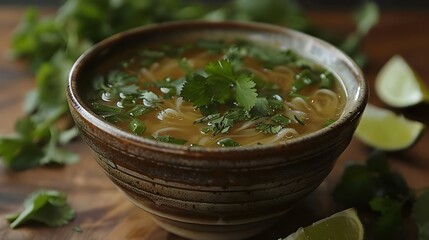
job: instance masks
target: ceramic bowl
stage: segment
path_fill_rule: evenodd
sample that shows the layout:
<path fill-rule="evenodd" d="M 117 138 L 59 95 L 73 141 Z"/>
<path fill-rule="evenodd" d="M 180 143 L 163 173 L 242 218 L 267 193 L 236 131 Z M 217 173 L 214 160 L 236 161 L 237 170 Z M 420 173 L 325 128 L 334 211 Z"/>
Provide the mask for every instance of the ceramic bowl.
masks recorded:
<path fill-rule="evenodd" d="M 367 86 L 360 70 L 352 60 L 333 46 L 316 38 L 286 28 L 264 24 L 229 22 L 177 22 L 154 25 L 124 32 L 111 37 L 97 44 L 79 58 L 70 73 L 68 89 L 68 99 L 72 115 L 83 139 L 95 154 L 95 159 L 115 185 L 117 185 L 133 203 L 150 214 L 159 225 L 172 233 L 192 239 L 240 239 L 248 237 L 264 230 L 316 188 L 331 171 L 337 158 L 348 146 L 367 101 Z M 311 59 L 334 72 L 341 80 L 345 90 L 347 99 L 344 111 L 338 121 L 319 131 L 280 144 L 230 148 L 192 148 L 144 139 L 121 130 L 105 121 L 92 112 L 85 98 L 85 94 L 88 87 L 88 77 L 95 67 L 136 44 L 151 44 L 161 41 L 186 41 L 190 43 L 202 38 L 215 39 L 243 39 L 278 48 L 291 48 L 301 55 Z"/>

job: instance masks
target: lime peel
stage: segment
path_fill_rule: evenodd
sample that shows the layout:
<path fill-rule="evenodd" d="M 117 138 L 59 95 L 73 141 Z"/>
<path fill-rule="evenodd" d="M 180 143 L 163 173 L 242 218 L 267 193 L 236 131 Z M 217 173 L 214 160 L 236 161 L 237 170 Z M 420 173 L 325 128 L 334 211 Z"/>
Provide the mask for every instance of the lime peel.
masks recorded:
<path fill-rule="evenodd" d="M 283 239 L 284 240 L 314 240 L 319 239 L 342 240 L 362 240 L 364 236 L 364 230 L 361 222 L 354 208 L 351 208 L 346 210 L 339 212 L 331 216 L 318 221 L 309 226 L 303 228 L 299 228 L 296 232 Z"/>
<path fill-rule="evenodd" d="M 393 107 L 408 107 L 423 102 L 429 102 L 429 91 L 427 87 L 416 73 L 400 55 L 395 55 L 382 67 L 375 80 L 375 91 L 380 99 L 387 104 Z"/>
<path fill-rule="evenodd" d="M 403 150 L 413 145 L 421 134 L 425 127 L 423 123 L 411 120 L 408 119 L 401 115 L 396 115 L 394 112 L 368 104 L 363 114 L 359 125 L 356 131 L 355 136 L 364 143 L 372 147 L 382 150 L 388 151 Z"/>

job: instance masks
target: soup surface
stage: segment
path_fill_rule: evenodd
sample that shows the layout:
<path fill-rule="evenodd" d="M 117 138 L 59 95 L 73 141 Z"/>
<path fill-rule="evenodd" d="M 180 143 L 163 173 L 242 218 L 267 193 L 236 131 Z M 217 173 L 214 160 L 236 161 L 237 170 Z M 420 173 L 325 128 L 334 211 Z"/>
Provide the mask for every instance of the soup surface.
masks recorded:
<path fill-rule="evenodd" d="M 162 45 L 135 49 L 109 61 L 98 69 L 92 78 L 93 88 L 89 98 L 92 110 L 107 121 L 122 129 L 137 135 L 158 141 L 204 147 L 229 147 L 276 143 L 307 134 L 327 126 L 338 119 L 344 106 L 345 98 L 341 84 L 331 72 L 289 50 L 279 50 L 244 41 L 218 41 L 200 40 L 193 44 L 183 45 Z"/>

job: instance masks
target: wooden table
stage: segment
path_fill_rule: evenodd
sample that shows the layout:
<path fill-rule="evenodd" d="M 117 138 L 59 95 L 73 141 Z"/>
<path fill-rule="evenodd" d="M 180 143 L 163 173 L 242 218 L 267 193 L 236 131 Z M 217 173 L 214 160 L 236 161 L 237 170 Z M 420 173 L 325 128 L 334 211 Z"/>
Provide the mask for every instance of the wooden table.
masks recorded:
<path fill-rule="evenodd" d="M 133 206 L 112 184 L 93 160 L 89 150 L 82 141 L 76 141 L 68 147 L 81 155 L 81 161 L 74 165 L 62 167 L 47 167 L 18 172 L 11 172 L 0 166 L 0 239 L 142 239 L 173 240 L 182 238 L 168 233 L 156 225 L 147 214 Z M 364 72 L 368 82 L 372 87 L 375 76 L 383 64 L 394 54 L 400 54 L 407 60 L 429 85 L 429 10 L 407 12 L 382 12 L 380 22 L 370 33 L 364 42 L 364 51 L 371 60 Z M 9 38 L 24 12 L 22 8 L 1 7 L 0 12 L 0 135 L 13 133 L 14 122 L 21 116 L 24 96 L 34 85 L 34 75 L 25 69 L 25 64 L 10 59 L 8 55 L 9 49 Z M 355 138 L 346 151 L 341 155 L 333 171 L 322 185 L 278 224 L 271 229 L 252 239 L 276 239 L 312 222 L 339 210 L 332 200 L 329 194 L 344 169 L 344 163 L 348 160 L 364 161 L 370 150 Z M 51 188 L 67 192 L 69 202 L 77 212 L 76 217 L 70 224 L 57 228 L 50 228 L 35 224 L 11 230 L 3 216 L 21 209 L 22 202 L 29 193 L 40 188 Z M 404 175 L 411 188 L 418 189 L 429 186 L 429 131 L 426 129 L 421 139 L 415 146 L 404 152 L 389 154 L 389 160 L 393 168 Z M 334 32 L 342 33 L 351 31 L 353 25 L 348 12 L 310 12 L 310 18 L 319 25 Z M 406 116 L 429 124 L 429 105 L 423 105 L 402 111 Z M 373 91 L 370 98 L 371 103 L 383 106 Z M 84 231 L 80 233 L 72 230 L 77 225 Z M 409 239 L 415 239 L 415 235 L 411 234 Z"/>

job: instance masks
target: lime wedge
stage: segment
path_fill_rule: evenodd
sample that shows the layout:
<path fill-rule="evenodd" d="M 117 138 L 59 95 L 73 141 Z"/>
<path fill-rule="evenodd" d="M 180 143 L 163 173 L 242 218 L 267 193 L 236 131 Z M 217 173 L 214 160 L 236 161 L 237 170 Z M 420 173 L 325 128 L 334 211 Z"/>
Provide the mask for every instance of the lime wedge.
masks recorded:
<path fill-rule="evenodd" d="M 283 239 L 284 240 L 318 240 L 322 239 L 337 240 L 362 240 L 364 235 L 364 230 L 361 222 L 354 209 L 351 208 L 337 213 L 331 216 L 316 222 L 311 225 L 304 228 L 300 228 L 294 233 Z"/>
<path fill-rule="evenodd" d="M 368 145 L 381 150 L 391 151 L 404 149 L 409 147 L 417 140 L 424 128 L 424 125 L 420 122 L 409 120 L 402 116 L 397 115 L 391 111 L 368 104 L 363 114 L 359 125 L 356 131 L 355 136 Z"/>
<path fill-rule="evenodd" d="M 383 66 L 375 80 L 375 90 L 379 98 L 387 104 L 394 107 L 407 107 L 423 102 L 429 102 L 429 92 L 427 88 L 423 83 L 419 77 L 401 56 L 395 55 Z"/>

